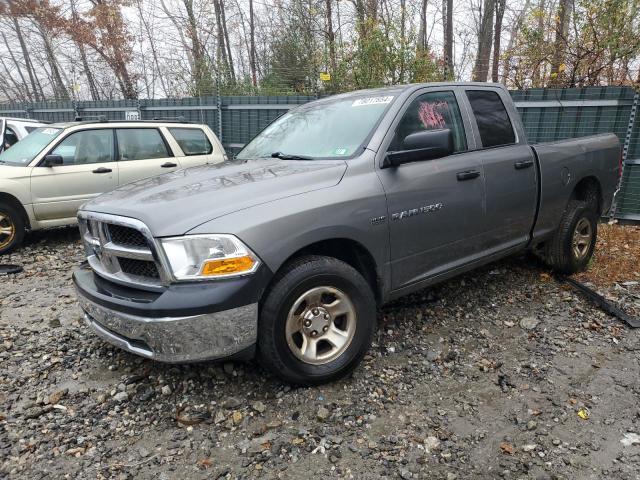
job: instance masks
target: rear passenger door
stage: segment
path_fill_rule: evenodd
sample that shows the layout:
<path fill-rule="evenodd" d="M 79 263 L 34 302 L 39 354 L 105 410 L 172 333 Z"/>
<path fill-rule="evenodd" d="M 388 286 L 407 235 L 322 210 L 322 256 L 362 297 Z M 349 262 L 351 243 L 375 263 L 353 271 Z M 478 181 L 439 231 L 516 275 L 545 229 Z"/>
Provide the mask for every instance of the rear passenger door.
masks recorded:
<path fill-rule="evenodd" d="M 502 89 L 490 88 L 466 87 L 465 97 L 469 104 L 477 147 L 476 154 L 482 163 L 485 176 L 486 200 L 486 238 L 490 250 L 499 251 L 519 246 L 528 241 L 528 237 L 533 224 L 536 209 L 537 193 L 537 170 L 532 150 L 526 142 L 522 132 L 518 133 L 510 118 L 517 114 L 507 91 Z"/>
<path fill-rule="evenodd" d="M 182 168 L 186 168 L 211 163 L 219 163 L 224 161 L 224 154 L 217 139 L 209 137 L 202 127 L 184 127 L 169 127 L 168 131 L 182 151 L 182 155 L 179 157 Z"/>
<path fill-rule="evenodd" d="M 137 180 L 170 172 L 180 168 L 179 160 L 174 156 L 168 144 L 158 128 L 148 127 L 136 127 L 132 128 L 116 128 L 117 156 L 119 168 L 118 184 L 123 185 Z"/>

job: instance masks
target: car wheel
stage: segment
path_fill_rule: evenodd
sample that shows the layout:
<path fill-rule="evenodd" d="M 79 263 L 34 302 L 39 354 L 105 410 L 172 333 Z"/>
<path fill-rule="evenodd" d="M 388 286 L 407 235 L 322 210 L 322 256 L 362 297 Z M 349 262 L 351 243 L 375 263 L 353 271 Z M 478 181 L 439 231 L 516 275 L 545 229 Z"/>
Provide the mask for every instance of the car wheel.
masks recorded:
<path fill-rule="evenodd" d="M 294 261 L 279 273 L 261 305 L 258 335 L 258 357 L 264 366 L 274 374 L 289 383 L 300 385 L 310 385 L 323 383 L 342 377 L 354 369 L 365 355 L 371 343 L 376 325 L 376 305 L 374 296 L 368 283 L 359 272 L 349 265 L 335 258 L 318 256 L 307 256 Z"/>
<path fill-rule="evenodd" d="M 546 259 L 550 266 L 559 272 L 565 274 L 570 274 L 585 270 L 593 254 L 597 238 L 597 229 L 598 221 L 597 214 L 590 203 L 571 199 L 562 217 L 560 225 L 553 238 L 546 247 Z"/>
<path fill-rule="evenodd" d="M 0 203 L 0 254 L 8 254 L 21 244 L 23 240 L 25 232 L 25 226 L 23 217 L 13 206 L 4 203 Z"/>

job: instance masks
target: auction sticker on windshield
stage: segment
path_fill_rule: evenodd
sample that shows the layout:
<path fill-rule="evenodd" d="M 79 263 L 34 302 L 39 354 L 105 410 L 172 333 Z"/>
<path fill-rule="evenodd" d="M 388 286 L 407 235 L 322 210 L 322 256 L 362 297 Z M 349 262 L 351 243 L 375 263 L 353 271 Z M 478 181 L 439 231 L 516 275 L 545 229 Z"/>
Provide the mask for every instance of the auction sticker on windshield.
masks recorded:
<path fill-rule="evenodd" d="M 360 106 L 372 105 L 381 104 L 388 104 L 393 100 L 393 96 L 384 96 L 380 97 L 372 97 L 362 98 L 355 100 L 352 104 L 353 107 Z"/>
<path fill-rule="evenodd" d="M 54 135 L 60 131 L 59 129 L 53 128 L 46 128 L 42 130 L 42 133 L 46 135 Z"/>

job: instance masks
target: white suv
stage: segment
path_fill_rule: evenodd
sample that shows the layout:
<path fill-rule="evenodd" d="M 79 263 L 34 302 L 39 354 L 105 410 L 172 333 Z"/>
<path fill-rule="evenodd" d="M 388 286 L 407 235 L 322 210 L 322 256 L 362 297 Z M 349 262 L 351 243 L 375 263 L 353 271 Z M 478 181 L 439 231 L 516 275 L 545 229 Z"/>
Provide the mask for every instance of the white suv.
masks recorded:
<path fill-rule="evenodd" d="M 0 117 L 0 153 L 4 150 L 9 148 L 16 143 L 24 138 L 30 133 L 45 124 L 37 121 L 26 119 L 4 117 Z"/>
<path fill-rule="evenodd" d="M 208 126 L 176 122 L 141 121 L 115 122 L 100 121 L 50 124 L 35 130 L 22 140 L 0 154 L 0 254 L 7 253 L 21 244 L 26 230 L 37 230 L 49 227 L 75 224 L 78 207 L 93 197 L 126 183 L 187 167 L 224 162 L 226 158 L 222 145 Z"/>

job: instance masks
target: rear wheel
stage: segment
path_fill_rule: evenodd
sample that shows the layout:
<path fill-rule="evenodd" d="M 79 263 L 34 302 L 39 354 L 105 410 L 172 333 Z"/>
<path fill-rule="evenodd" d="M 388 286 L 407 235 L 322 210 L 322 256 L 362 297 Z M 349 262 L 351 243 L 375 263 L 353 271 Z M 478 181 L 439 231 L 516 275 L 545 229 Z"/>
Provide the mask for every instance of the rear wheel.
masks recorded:
<path fill-rule="evenodd" d="M 597 229 L 598 217 L 592 203 L 578 200 L 571 200 L 564 213 L 559 227 L 546 249 L 546 259 L 550 266 L 561 273 L 570 274 L 582 271 L 586 268 L 593 254 L 597 238 Z"/>
<path fill-rule="evenodd" d="M 376 305 L 372 291 L 365 279 L 351 266 L 335 258 L 316 256 L 308 256 L 295 261 L 280 272 L 262 305 L 258 335 L 258 355 L 260 360 L 273 374 L 290 383 L 307 385 L 323 383 L 342 377 L 357 366 L 370 346 L 376 323 Z"/>
<path fill-rule="evenodd" d="M 8 254 L 20 245 L 23 240 L 25 232 L 25 226 L 23 217 L 20 214 L 13 206 L 4 203 L 0 203 L 0 254 Z"/>

